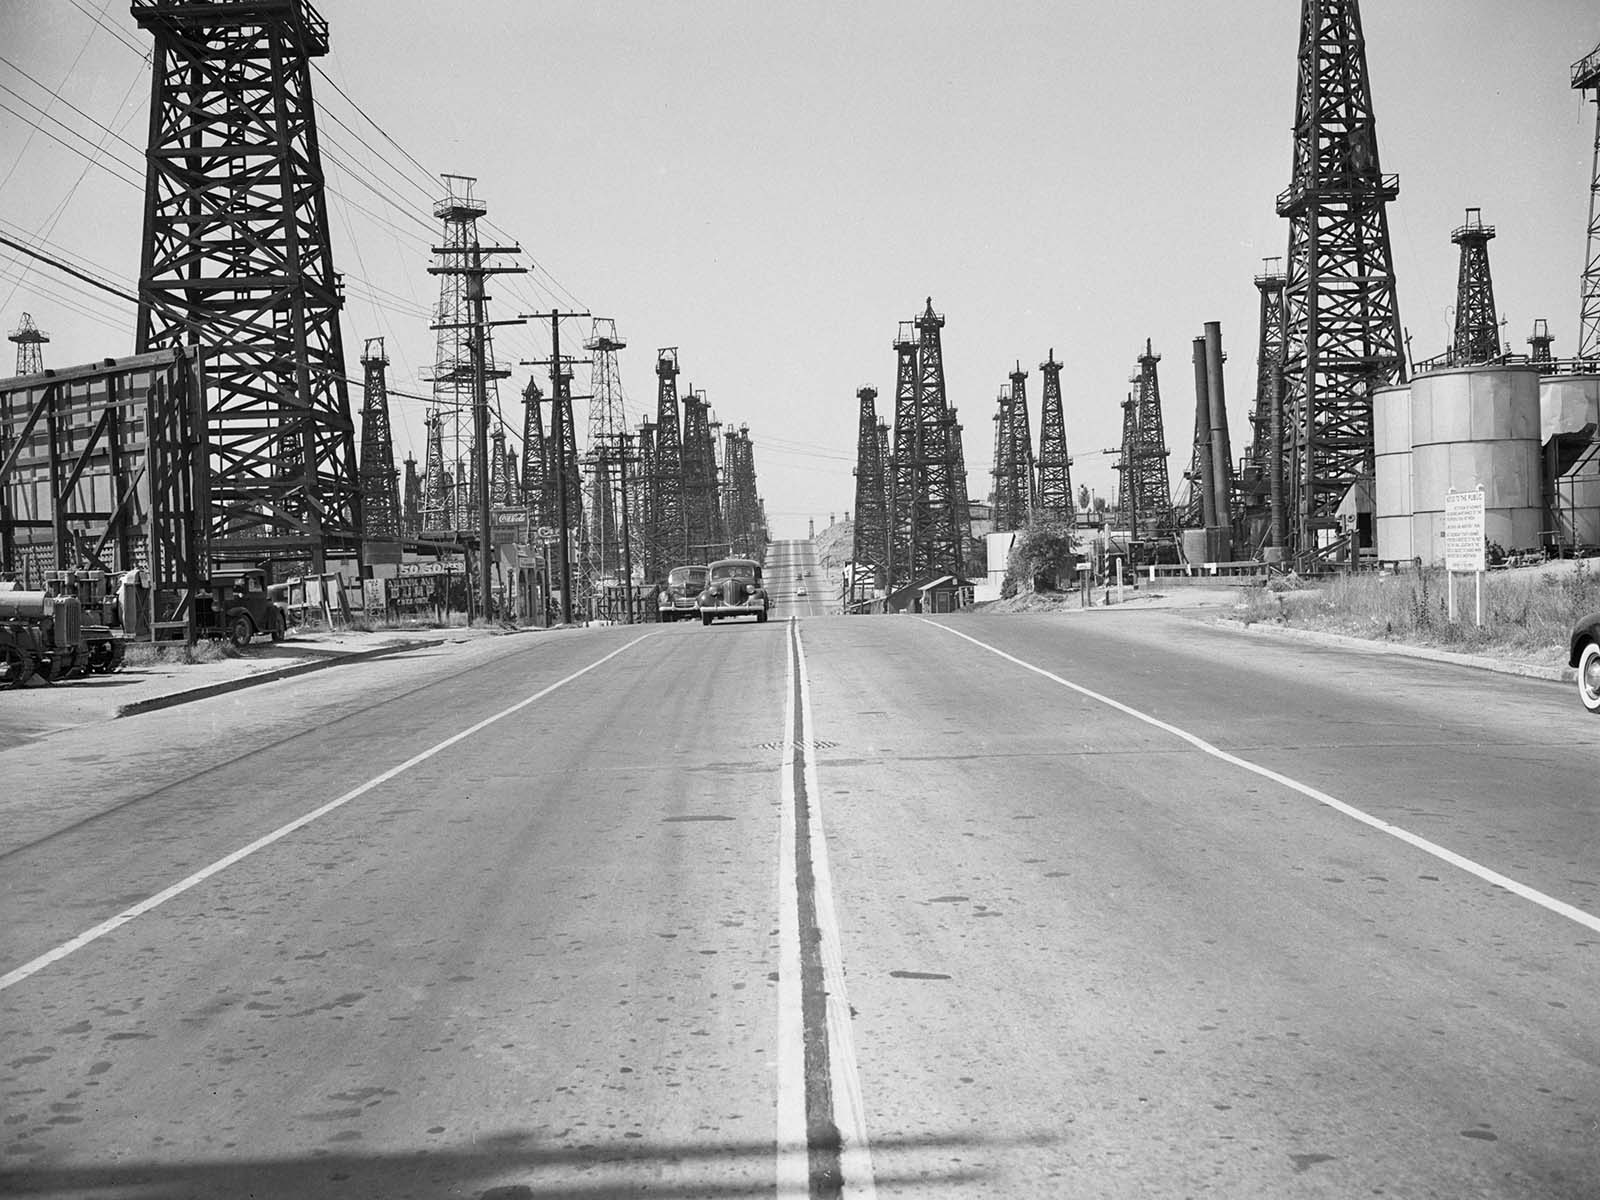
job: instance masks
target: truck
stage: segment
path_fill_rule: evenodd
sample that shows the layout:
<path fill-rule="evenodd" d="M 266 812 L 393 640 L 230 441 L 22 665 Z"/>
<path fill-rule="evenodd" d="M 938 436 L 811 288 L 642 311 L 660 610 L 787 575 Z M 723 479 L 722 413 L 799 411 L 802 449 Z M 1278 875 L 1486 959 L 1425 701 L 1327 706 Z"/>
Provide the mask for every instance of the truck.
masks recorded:
<path fill-rule="evenodd" d="M 197 605 L 197 624 L 202 635 L 228 638 L 235 647 L 244 648 L 256 634 L 267 634 L 274 643 L 282 640 L 288 627 L 287 613 L 269 585 L 266 572 L 259 568 L 239 568 L 216 573 L 209 578 L 207 593 L 199 598 Z"/>

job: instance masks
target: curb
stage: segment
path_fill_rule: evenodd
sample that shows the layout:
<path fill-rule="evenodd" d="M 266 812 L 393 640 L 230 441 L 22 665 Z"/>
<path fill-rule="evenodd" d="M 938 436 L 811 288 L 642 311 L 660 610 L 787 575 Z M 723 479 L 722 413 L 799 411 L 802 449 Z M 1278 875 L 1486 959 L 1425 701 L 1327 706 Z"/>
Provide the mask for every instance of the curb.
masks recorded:
<path fill-rule="evenodd" d="M 1413 658 L 1475 668 L 1493 672 L 1560 683 L 1571 683 L 1577 678 L 1574 669 L 1564 666 L 1554 667 L 1459 653 L 1429 647 L 1379 641 L 1347 635 L 1256 622 L 1246 623 L 1235 618 L 1219 617 L 1213 623 L 1239 631 L 1309 641 L 1315 643 L 1368 650 L 1373 653 Z"/>
<path fill-rule="evenodd" d="M 444 644 L 445 639 L 427 640 L 322 658 L 288 667 L 254 674 L 198 688 L 170 693 L 119 706 L 112 719 L 118 719 L 159 710 L 352 662 L 367 661 L 419 649 L 436 647 Z"/>

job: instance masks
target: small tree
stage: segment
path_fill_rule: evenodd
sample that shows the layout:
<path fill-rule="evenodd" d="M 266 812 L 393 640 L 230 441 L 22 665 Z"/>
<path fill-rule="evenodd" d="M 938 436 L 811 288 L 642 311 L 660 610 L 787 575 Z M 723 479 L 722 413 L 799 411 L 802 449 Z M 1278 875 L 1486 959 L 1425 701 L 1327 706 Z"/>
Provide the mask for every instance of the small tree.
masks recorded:
<path fill-rule="evenodd" d="M 1007 559 L 1006 574 L 1001 587 L 1001 598 L 1010 598 L 1020 592 L 1054 592 L 1058 576 L 1073 565 L 1072 531 L 1064 524 L 1040 524 L 1024 529 L 1017 534 Z"/>

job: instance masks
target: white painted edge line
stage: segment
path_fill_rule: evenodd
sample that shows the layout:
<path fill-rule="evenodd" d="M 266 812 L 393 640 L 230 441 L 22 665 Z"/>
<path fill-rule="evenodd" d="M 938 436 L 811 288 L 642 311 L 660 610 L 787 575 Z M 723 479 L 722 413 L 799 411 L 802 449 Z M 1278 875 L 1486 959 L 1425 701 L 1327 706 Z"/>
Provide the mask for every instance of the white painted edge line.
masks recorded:
<path fill-rule="evenodd" d="M 826 1003 L 831 1088 L 835 1122 L 841 1137 L 840 1165 L 842 1197 L 846 1200 L 875 1200 L 875 1184 L 865 1120 L 864 1103 L 851 1030 L 851 1014 L 847 996 L 840 934 L 835 910 L 823 820 L 821 791 L 816 772 L 810 687 L 799 622 L 794 625 L 794 648 L 798 663 L 801 699 L 803 769 L 810 815 L 809 832 Z"/>
<path fill-rule="evenodd" d="M 919 617 L 924 623 L 962 639 L 1016 665 L 1183 740 L 1212 757 L 1293 790 L 1363 824 L 1387 834 L 1461 870 L 1512 893 L 1599 934 L 1600 918 L 1493 870 L 1403 828 L 1380 819 L 1311 786 L 1230 753 L 1182 729 L 1066 679 L 940 623 Z"/>
<path fill-rule="evenodd" d="M 654 634 L 649 632 L 520 701 L 430 747 L 351 790 L 233 852 L 0 977 L 0 991 L 4 991 L 239 862 L 502 719 L 513 714 L 611 660 Z"/>
<path fill-rule="evenodd" d="M 776 1178 L 778 1200 L 808 1200 L 810 1193 L 804 1058 L 804 1029 L 800 950 L 795 829 L 796 800 L 793 783 L 795 658 L 785 639 L 786 666 L 779 823 L 778 888 L 779 940 L 777 1041 Z"/>

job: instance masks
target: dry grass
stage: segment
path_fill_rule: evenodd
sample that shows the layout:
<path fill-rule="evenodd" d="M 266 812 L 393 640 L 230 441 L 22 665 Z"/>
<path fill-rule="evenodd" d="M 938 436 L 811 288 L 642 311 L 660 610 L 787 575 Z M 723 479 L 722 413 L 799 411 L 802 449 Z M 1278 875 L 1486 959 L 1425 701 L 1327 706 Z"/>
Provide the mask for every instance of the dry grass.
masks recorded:
<path fill-rule="evenodd" d="M 183 642 L 130 642 L 125 648 L 124 667 L 162 665 L 191 665 L 217 662 L 240 657 L 239 651 L 227 640 L 200 640 L 194 646 Z"/>
<path fill-rule="evenodd" d="M 1600 572 L 1594 559 L 1486 574 L 1484 585 L 1485 625 L 1480 629 L 1473 624 L 1474 585 L 1468 576 L 1457 579 L 1457 619 L 1452 622 L 1447 615 L 1446 577 L 1442 569 L 1396 575 L 1353 575 L 1295 589 L 1251 588 L 1243 592 L 1239 614 L 1246 622 L 1265 621 L 1374 639 L 1441 647 L 1468 653 L 1500 654 L 1537 661 L 1564 660 L 1572 627 L 1581 616 L 1600 609 Z"/>

